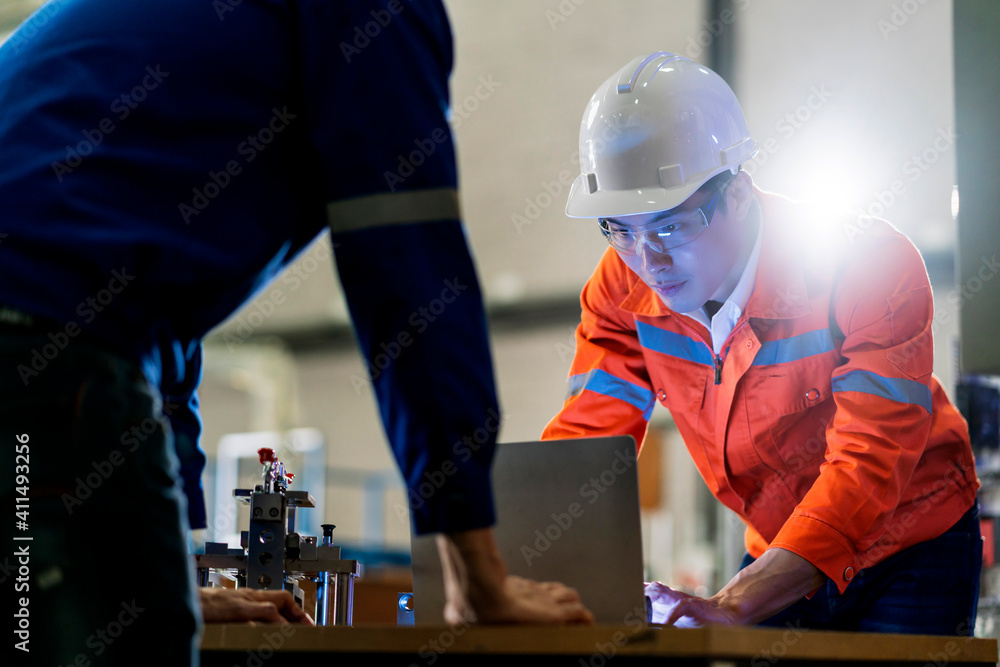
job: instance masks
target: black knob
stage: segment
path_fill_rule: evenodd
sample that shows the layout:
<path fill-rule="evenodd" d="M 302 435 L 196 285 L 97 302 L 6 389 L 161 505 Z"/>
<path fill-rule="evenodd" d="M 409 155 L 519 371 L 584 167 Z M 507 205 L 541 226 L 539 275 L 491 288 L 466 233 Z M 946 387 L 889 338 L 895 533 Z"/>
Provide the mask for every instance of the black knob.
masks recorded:
<path fill-rule="evenodd" d="M 333 530 L 337 527 L 333 524 L 320 524 L 323 531 L 324 542 L 328 543 L 332 542 Z"/>

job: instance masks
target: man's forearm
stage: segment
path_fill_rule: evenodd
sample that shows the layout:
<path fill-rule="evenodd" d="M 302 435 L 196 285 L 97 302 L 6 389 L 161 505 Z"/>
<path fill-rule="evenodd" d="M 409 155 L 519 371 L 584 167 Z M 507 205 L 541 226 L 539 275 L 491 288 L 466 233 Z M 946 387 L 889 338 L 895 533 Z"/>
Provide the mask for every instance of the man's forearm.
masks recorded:
<path fill-rule="evenodd" d="M 721 606 L 731 609 L 742 624 L 752 625 L 761 622 L 793 604 L 815 590 L 827 580 L 826 575 L 804 558 L 786 549 L 770 548 L 753 563 L 736 574 L 730 582 L 713 597 L 714 601 Z"/>

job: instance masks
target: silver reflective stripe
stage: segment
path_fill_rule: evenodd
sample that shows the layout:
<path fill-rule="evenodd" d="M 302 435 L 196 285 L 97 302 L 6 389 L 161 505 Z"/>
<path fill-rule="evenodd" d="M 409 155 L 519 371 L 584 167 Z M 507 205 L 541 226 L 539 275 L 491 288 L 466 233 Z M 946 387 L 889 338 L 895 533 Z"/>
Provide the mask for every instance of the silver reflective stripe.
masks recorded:
<path fill-rule="evenodd" d="M 327 203 L 328 221 L 334 233 L 352 231 L 382 226 L 442 220 L 459 220 L 460 214 L 458 194 L 456 188 L 439 188 L 375 194 Z"/>

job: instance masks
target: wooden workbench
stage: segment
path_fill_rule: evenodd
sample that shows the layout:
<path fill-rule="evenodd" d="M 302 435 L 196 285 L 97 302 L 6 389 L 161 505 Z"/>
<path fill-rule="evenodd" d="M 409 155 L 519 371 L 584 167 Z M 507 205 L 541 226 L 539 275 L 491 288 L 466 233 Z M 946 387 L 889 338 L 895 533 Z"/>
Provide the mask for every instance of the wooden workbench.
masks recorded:
<path fill-rule="evenodd" d="M 207 626 L 202 641 L 203 667 L 242 665 L 250 667 L 321 664 L 353 665 L 378 662 L 378 666 L 506 665 L 529 656 L 544 657 L 545 665 L 571 665 L 575 667 L 604 667 L 612 656 L 615 664 L 663 664 L 666 657 L 671 665 L 704 665 L 714 667 L 766 667 L 773 664 L 822 666 L 835 664 L 866 665 L 913 665 L 926 666 L 997 665 L 998 655 L 996 639 L 910 635 L 850 633 L 792 629 L 769 629 L 717 626 L 696 629 L 650 628 L 636 624 L 583 627 L 507 626 L 404 627 L 386 626 L 327 627 L 219 624 Z"/>

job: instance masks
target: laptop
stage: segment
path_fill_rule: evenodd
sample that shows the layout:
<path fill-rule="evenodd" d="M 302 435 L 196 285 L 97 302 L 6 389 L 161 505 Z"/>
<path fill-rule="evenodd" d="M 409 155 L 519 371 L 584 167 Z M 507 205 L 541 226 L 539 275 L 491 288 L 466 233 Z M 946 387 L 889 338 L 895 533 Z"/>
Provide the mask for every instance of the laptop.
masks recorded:
<path fill-rule="evenodd" d="M 496 540 L 510 574 L 542 581 L 560 581 L 576 589 L 598 623 L 633 624 L 638 620 L 646 621 L 636 443 L 631 435 L 497 444 L 492 470 L 497 522 L 494 528 Z M 443 625 L 443 576 L 434 537 L 413 535 L 411 524 L 414 623 L 420 625 Z"/>

